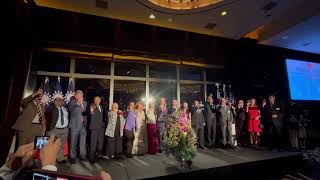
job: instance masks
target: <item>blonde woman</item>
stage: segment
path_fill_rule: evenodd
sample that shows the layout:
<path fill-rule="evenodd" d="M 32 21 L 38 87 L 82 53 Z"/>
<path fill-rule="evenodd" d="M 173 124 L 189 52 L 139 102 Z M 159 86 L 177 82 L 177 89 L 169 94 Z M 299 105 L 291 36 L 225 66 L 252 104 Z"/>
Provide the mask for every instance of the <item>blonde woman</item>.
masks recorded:
<path fill-rule="evenodd" d="M 157 120 L 156 116 L 155 105 L 152 101 L 151 103 L 150 101 L 149 108 L 147 111 L 147 122 L 148 140 L 148 153 L 151 154 L 156 154 L 157 150 L 158 143 L 157 139 L 157 135 L 156 118 Z"/>
<path fill-rule="evenodd" d="M 144 106 L 142 102 L 138 102 L 137 105 L 137 113 L 136 124 L 136 128 L 134 132 L 134 138 L 135 136 L 133 143 L 132 154 L 143 155 L 148 152 L 147 137 L 147 128 L 146 119 L 146 115 L 144 111 Z"/>

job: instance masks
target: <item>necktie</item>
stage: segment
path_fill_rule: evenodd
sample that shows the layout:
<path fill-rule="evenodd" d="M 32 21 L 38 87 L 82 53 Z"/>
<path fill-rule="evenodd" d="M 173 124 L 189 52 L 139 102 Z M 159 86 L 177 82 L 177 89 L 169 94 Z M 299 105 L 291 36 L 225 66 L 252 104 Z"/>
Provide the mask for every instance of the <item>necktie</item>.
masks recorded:
<path fill-rule="evenodd" d="M 43 121 L 42 120 L 42 111 L 40 103 L 37 102 L 36 104 L 38 116 L 39 118 L 39 122 Z"/>
<path fill-rule="evenodd" d="M 60 114 L 61 124 L 63 127 L 64 123 L 64 116 L 62 108 L 60 108 Z"/>

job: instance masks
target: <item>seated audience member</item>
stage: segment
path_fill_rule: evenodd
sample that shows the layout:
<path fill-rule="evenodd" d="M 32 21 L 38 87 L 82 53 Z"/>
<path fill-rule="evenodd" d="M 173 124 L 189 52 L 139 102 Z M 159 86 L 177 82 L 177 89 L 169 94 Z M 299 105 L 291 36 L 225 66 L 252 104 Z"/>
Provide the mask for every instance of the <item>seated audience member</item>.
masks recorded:
<path fill-rule="evenodd" d="M 33 158 L 34 154 L 34 143 L 31 143 L 20 146 L 18 149 L 12 156 L 8 158 L 6 162 L 0 169 L 0 177 L 5 180 L 9 180 L 16 179 L 16 175 L 22 170 L 26 166 L 26 162 L 31 158 Z M 57 171 L 57 167 L 55 166 L 59 150 L 61 143 L 60 139 L 54 139 L 56 138 L 52 135 L 49 139 L 48 143 L 41 149 L 40 154 L 40 159 L 41 165 L 43 170 L 53 171 Z M 100 174 L 100 178 L 103 180 L 111 180 L 111 176 L 107 173 L 101 170 Z"/>
<path fill-rule="evenodd" d="M 34 157 L 34 144 L 33 142 L 28 144 L 22 145 L 18 148 L 14 155 L 7 158 L 6 162 L 0 169 L 0 175 L 3 179 L 7 180 L 15 179 L 15 176 L 26 166 L 28 161 L 32 158 Z M 49 140 L 47 144 L 41 149 L 40 154 L 40 159 L 41 165 L 43 170 L 57 171 L 56 165 L 56 161 L 60 145 L 61 144 L 60 139 L 54 139 L 56 138 L 52 135 Z"/>

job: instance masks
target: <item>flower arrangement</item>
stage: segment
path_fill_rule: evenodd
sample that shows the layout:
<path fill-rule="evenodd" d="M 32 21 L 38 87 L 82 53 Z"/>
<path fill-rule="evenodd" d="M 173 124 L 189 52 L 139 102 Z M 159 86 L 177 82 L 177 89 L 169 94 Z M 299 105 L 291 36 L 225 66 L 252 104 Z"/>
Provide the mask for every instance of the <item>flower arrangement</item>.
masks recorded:
<path fill-rule="evenodd" d="M 171 154 L 175 157 L 177 161 L 181 163 L 181 167 L 182 165 L 183 167 L 185 163 L 190 168 L 192 161 L 196 154 L 196 148 L 197 138 L 195 133 L 191 126 L 191 123 L 189 119 L 187 114 L 183 112 L 177 112 L 177 113 L 170 116 L 169 121 L 169 127 L 165 135 L 164 140 L 164 145 L 165 145 L 164 149 L 167 155 Z"/>

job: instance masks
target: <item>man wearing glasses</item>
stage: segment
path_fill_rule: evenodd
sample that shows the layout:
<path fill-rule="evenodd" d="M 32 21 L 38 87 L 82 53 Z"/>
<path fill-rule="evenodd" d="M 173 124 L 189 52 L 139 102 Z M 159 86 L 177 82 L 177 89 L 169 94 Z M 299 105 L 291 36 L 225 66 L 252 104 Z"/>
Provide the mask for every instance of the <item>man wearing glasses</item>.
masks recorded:
<path fill-rule="evenodd" d="M 50 107 L 47 116 L 48 120 L 47 131 L 48 136 L 49 136 L 53 135 L 61 140 L 61 142 L 57 158 L 58 163 L 63 163 L 67 161 L 64 155 L 64 146 L 67 140 L 68 136 L 68 126 L 69 122 L 68 117 L 68 113 L 67 109 L 63 106 L 63 99 L 62 95 L 58 94 L 54 96 L 54 105 Z"/>

